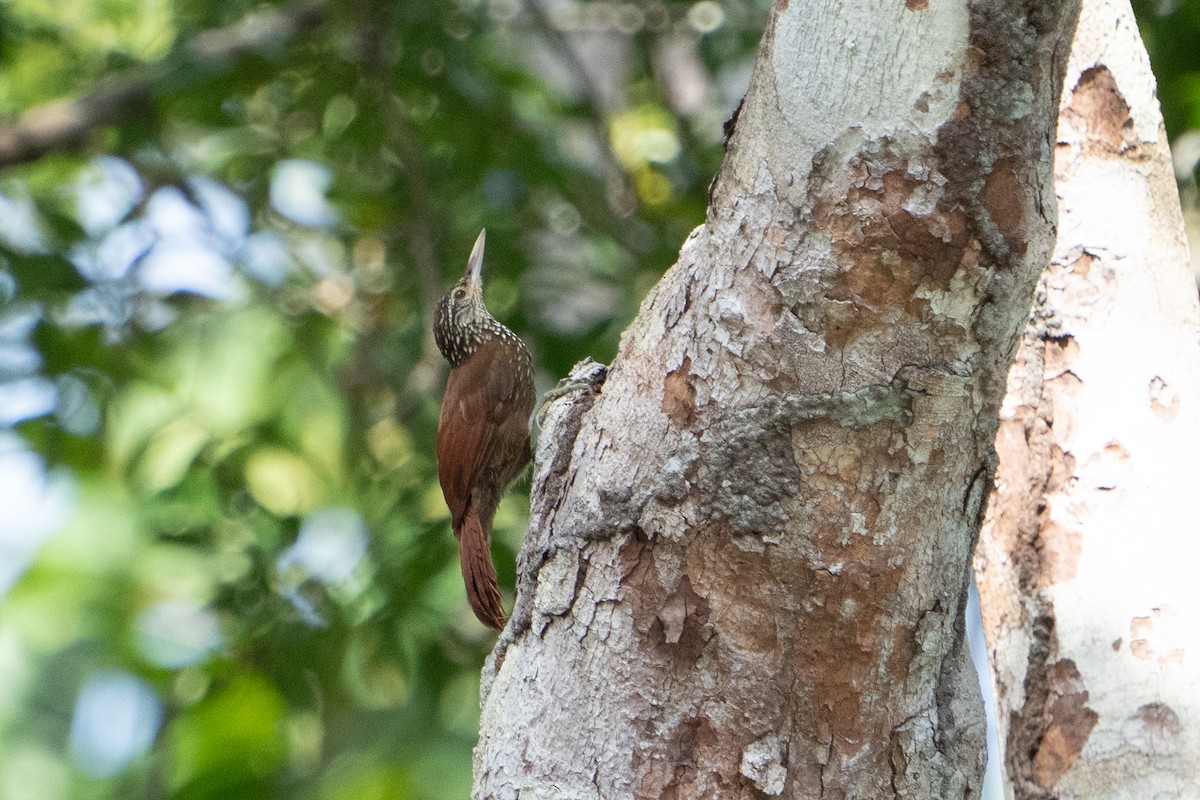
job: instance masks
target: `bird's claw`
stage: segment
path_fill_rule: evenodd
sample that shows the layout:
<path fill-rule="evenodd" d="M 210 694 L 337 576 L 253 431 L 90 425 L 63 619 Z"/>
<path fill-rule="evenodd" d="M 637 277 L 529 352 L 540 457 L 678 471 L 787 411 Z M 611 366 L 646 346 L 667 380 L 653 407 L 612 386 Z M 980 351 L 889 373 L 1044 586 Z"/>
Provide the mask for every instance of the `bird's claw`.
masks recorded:
<path fill-rule="evenodd" d="M 607 376 L 607 366 L 587 357 L 575 365 L 567 376 L 560 380 L 554 388 L 546 392 L 533 415 L 533 422 L 540 430 L 551 405 L 560 398 L 579 393 L 590 395 L 598 393 Z"/>

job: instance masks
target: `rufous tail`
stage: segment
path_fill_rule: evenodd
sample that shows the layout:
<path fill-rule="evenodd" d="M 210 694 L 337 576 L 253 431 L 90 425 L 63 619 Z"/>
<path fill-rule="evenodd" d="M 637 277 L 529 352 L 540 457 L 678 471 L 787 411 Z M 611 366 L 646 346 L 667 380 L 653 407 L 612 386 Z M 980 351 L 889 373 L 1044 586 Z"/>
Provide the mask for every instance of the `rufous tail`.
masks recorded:
<path fill-rule="evenodd" d="M 475 508 L 469 507 L 456 533 L 459 542 L 461 567 L 468 601 L 475 615 L 481 623 L 498 630 L 503 629 L 506 621 L 499 590 L 496 572 L 492 562 L 488 538 Z"/>

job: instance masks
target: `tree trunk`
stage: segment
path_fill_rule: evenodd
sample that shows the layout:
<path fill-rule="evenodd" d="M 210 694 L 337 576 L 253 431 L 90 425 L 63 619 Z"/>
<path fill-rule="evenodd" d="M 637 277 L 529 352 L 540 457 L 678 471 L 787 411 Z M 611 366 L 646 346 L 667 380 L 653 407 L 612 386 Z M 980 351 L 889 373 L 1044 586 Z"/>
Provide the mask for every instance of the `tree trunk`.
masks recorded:
<path fill-rule="evenodd" d="M 990 480 L 996 422 L 1009 360 L 1053 243 L 1052 136 L 1074 4 L 965 1 L 790 3 L 776 3 L 704 225 L 690 235 L 676 264 L 646 299 L 599 394 L 578 392 L 550 407 L 535 463 L 531 525 L 520 556 L 517 608 L 486 670 L 475 788 L 476 798 L 973 797 L 979 789 L 984 734 L 979 699 L 962 633 L 970 555 Z"/>
<path fill-rule="evenodd" d="M 1055 163 L 1061 225 L 1053 261 L 1043 277 L 1008 388 L 997 445 L 1001 463 L 976 562 L 981 603 L 995 674 L 1007 770 L 1017 798 L 1115 798 L 1197 797 L 1200 790 L 1200 638 L 1200 591 L 1195 575 L 1195 462 L 1200 449 L 1200 312 L 1184 239 L 1179 201 L 1150 67 L 1127 0 L 1086 0 L 1070 58 L 1060 119 Z"/>

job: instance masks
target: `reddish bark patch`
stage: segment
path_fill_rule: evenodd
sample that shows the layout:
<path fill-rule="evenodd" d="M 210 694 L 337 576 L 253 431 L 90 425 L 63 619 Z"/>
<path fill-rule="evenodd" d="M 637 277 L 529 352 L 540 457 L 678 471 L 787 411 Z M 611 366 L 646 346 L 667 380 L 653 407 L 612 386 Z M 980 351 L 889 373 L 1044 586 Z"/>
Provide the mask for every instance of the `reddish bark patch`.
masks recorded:
<path fill-rule="evenodd" d="M 929 0 L 906 0 L 905 6 L 908 11 L 923 11 L 927 9 L 929 5 Z"/>
<path fill-rule="evenodd" d="M 1069 769 L 1082 750 L 1098 720 L 1098 715 L 1086 705 L 1089 696 L 1074 662 L 1065 658 L 1053 665 L 1047 675 L 1051 699 L 1046 712 L 1046 726 L 1042 737 L 1038 744 L 1032 760 L 1032 774 L 1036 783 L 1044 790 L 1051 790 Z"/>
<path fill-rule="evenodd" d="M 1125 738 L 1144 752 L 1157 756 L 1173 755 L 1181 750 L 1183 743 L 1180 738 L 1185 730 L 1179 716 L 1167 705 L 1156 701 L 1139 707 L 1123 728 Z"/>
<path fill-rule="evenodd" d="M 804 494 L 816 498 L 815 506 L 808 515 L 812 529 L 811 542 L 826 563 L 843 562 L 876 570 L 886 570 L 889 555 L 875 544 L 870 536 L 847 534 L 852 531 L 874 531 L 882 508 L 878 495 L 880 487 L 892 487 L 910 466 L 906 451 L 900 450 L 886 457 L 865 458 L 873 441 L 885 440 L 895 433 L 894 423 L 887 422 L 855 429 L 849 429 L 827 420 L 805 420 L 792 424 L 792 443 L 793 457 L 803 476 Z M 944 457 L 936 448 L 930 457 L 932 461 Z"/>
<path fill-rule="evenodd" d="M 1132 618 L 1130 626 L 1130 651 L 1133 656 L 1142 660 L 1155 660 L 1160 666 L 1182 663 L 1185 654 L 1183 649 L 1164 644 L 1164 639 L 1154 637 L 1157 625 L 1164 624 L 1168 626 L 1174 623 L 1163 621 L 1170 618 L 1170 608 L 1153 608 L 1149 615 Z"/>
<path fill-rule="evenodd" d="M 695 666 L 712 635 L 709 625 L 710 607 L 708 601 L 694 591 L 688 574 L 679 575 L 670 567 L 663 567 L 658 561 L 657 547 L 634 537 L 622 550 L 621 556 L 625 573 L 622 584 L 632 587 L 634 628 L 649 642 L 657 646 L 665 669 L 674 674 L 686 674 Z"/>
<path fill-rule="evenodd" d="M 1143 660 L 1150 660 L 1154 654 L 1151 646 L 1150 637 L 1154 630 L 1154 619 L 1150 616 L 1140 616 L 1132 618 L 1130 628 L 1130 646 L 1131 654 L 1136 658 Z M 1161 612 L 1156 609 L 1154 613 L 1155 618 L 1159 616 Z"/>
<path fill-rule="evenodd" d="M 1096 257 L 1085 251 L 1081 251 L 1078 257 L 1069 263 L 1070 271 L 1074 274 L 1085 280 L 1089 277 L 1092 267 L 1096 261 Z"/>
<path fill-rule="evenodd" d="M 1075 124 L 1085 128 L 1087 141 L 1093 146 L 1098 146 L 1105 151 L 1120 154 L 1137 147 L 1138 143 L 1130 108 L 1119 88 L 1112 73 L 1104 66 L 1095 66 L 1084 71 L 1076 85 L 1072 90 L 1067 112 Z"/>
<path fill-rule="evenodd" d="M 878 574 L 856 565 L 847 564 L 846 571 L 839 575 L 821 578 L 813 596 L 820 598 L 806 614 L 803 633 L 794 650 L 794 683 L 802 688 L 814 719 L 822 719 L 827 729 L 819 738 L 853 742 L 859 740 L 864 723 L 877 712 L 862 706 L 866 699 L 861 688 L 872 685 L 882 668 L 892 675 L 904 675 L 917 648 L 910 631 L 905 635 L 899 634 L 893 625 L 881 618 L 889 616 L 889 609 L 879 606 L 878 597 L 894 595 L 903 576 L 900 569 Z M 879 653 L 890 653 L 885 666 L 881 666 Z M 875 753 L 878 758 L 886 758 L 886 747 Z M 829 670 L 829 664 L 838 664 L 838 670 Z"/>
<path fill-rule="evenodd" d="M 1076 339 L 1069 335 L 1045 339 L 1044 360 L 1044 374 L 1047 379 L 1053 379 L 1071 371 L 1079 359 L 1080 348 Z"/>
<path fill-rule="evenodd" d="M 986 178 L 981 194 L 982 203 L 999 232 L 1016 253 L 1024 253 L 1027 228 L 1028 192 L 1023 186 L 1022 176 L 1025 168 L 1016 158 L 1005 158 L 997 161 Z"/>
<path fill-rule="evenodd" d="M 793 453 L 804 477 L 805 494 L 819 498 L 808 514 L 811 527 L 811 546 L 823 564 L 833 565 L 830 572 L 815 571 L 822 588 L 809 590 L 811 595 L 822 598 L 826 609 L 832 616 L 827 624 L 808 628 L 815 636 L 836 629 L 845 610 L 855 608 L 866 630 L 887 630 L 891 627 L 871 620 L 879 610 L 873 599 L 883 592 L 897 591 L 905 576 L 896 567 L 890 549 L 879 547 L 872 536 L 863 533 L 877 529 L 882 508 L 877 494 L 894 485 L 910 466 L 907 451 L 901 449 L 885 457 L 864 458 L 872 441 L 887 440 L 894 424 L 886 422 L 851 430 L 825 420 L 810 420 L 793 425 Z M 907 643 L 894 642 L 876 646 L 873 651 L 902 655 L 909 650 Z M 906 674 L 907 660 L 889 664 L 893 674 Z M 936 447 L 930 461 L 941 455 Z"/>
<path fill-rule="evenodd" d="M 693 584 L 700 594 L 713 586 L 715 608 L 706 610 L 723 645 L 745 655 L 771 653 L 779 649 L 778 631 L 775 619 L 781 604 L 789 604 L 791 599 L 784 592 L 798 594 L 806 589 L 802 572 L 791 575 L 785 585 L 772 579 L 770 566 L 761 554 L 749 553 L 739 548 L 727 531 L 718 528 L 711 531 L 714 536 L 712 551 L 706 554 L 695 554 L 688 563 Z"/>
<path fill-rule="evenodd" d="M 1055 444 L 1053 433 L 1053 404 L 1049 398 L 1042 396 L 1036 406 L 1020 405 L 1011 419 L 1004 420 L 998 430 L 994 446 L 1000 461 L 995 484 L 1007 486 L 1009 491 L 999 493 L 993 490 L 990 501 L 991 535 L 1003 543 L 1024 591 L 1030 591 L 1048 584 L 1049 573 L 1043 569 L 1043 548 L 1040 544 L 1041 530 L 1051 522 L 1046 498 L 1066 483 L 1074 473 L 1074 458 Z M 1018 371 L 1039 370 L 1049 374 L 1048 363 L 1058 359 L 1064 348 L 1062 340 L 1029 336 L 1022 343 L 1013 370 Z M 1055 390 L 1054 399 L 1071 397 L 1079 382 L 1073 373 L 1056 371 L 1046 377 L 1048 382 Z"/>
<path fill-rule="evenodd" d="M 1059 583 L 1076 578 L 1082 547 L 1083 537 L 1079 532 L 1066 529 L 1054 522 L 1049 522 L 1041 531 L 1039 544 L 1042 550 L 1041 559 L 1048 578 L 1051 583 Z"/>
<path fill-rule="evenodd" d="M 1098 461 L 1101 471 L 1095 488 L 1102 490 L 1114 490 L 1122 487 L 1122 477 L 1128 475 L 1130 468 L 1130 455 L 1128 451 L 1119 441 L 1109 441 L 1098 456 L 1088 461 Z"/>
<path fill-rule="evenodd" d="M 682 562 L 676 544 L 634 536 L 622 547 L 623 585 L 629 587 L 625 597 L 631 611 L 634 630 L 643 642 L 636 648 L 655 678 L 645 686 L 642 698 L 647 701 L 639 718 L 639 745 L 632 753 L 629 773 L 640 776 L 634 797 L 655 800 L 712 796 L 741 797 L 728 790 L 737 783 L 739 749 L 731 744 L 732 731 L 715 727 L 699 698 L 678 712 L 665 713 L 682 696 L 689 694 L 698 676 L 697 666 L 714 635 L 721 633 L 722 620 L 709 621 L 715 612 L 697 590 L 704 591 L 706 577 L 700 567 Z M 761 713 L 748 698 L 727 698 L 748 713 Z M 752 574 L 761 573 L 763 564 L 741 564 Z M 697 544 L 690 552 L 698 558 L 706 547 Z M 761 681 L 761 676 L 747 676 L 746 686 Z M 727 536 L 714 535 L 712 542 L 729 541 Z M 744 583 L 764 583 L 747 580 L 745 574 L 738 577 Z M 710 576 L 730 582 L 730 575 Z"/>
<path fill-rule="evenodd" d="M 654 633 L 661 633 L 663 644 L 679 646 L 679 657 L 686 662 L 694 663 L 698 661 L 708 638 L 705 627 L 710 615 L 710 607 L 708 601 L 693 590 L 689 577 L 684 573 L 679 583 L 665 598 L 657 614 L 658 620 Z"/>
<path fill-rule="evenodd" d="M 661 409 L 676 426 L 683 428 L 690 428 L 696 422 L 696 390 L 689 372 L 691 363 L 689 357 L 685 356 L 683 362 L 679 368 L 668 373 L 664 381 Z"/>
<path fill-rule="evenodd" d="M 1148 388 L 1149 400 L 1151 407 L 1160 419 L 1168 423 L 1174 421 L 1178 414 L 1180 407 L 1180 399 L 1174 388 L 1170 386 L 1160 377 L 1156 376 L 1151 381 Z"/>
<path fill-rule="evenodd" d="M 895 325 L 905 318 L 926 321 L 929 303 L 914 296 L 922 285 L 946 291 L 955 272 L 962 266 L 971 240 L 965 215 L 956 208 L 935 208 L 929 195 L 938 191 L 917 177 L 924 168 L 911 169 L 907 159 L 886 142 L 876 149 L 858 153 L 844 161 L 833 155 L 822 165 L 813 198 L 812 215 L 814 226 L 830 237 L 839 270 L 830 279 L 826 297 L 835 303 L 825 305 L 824 326 L 827 343 L 839 348 L 873 328 Z"/>

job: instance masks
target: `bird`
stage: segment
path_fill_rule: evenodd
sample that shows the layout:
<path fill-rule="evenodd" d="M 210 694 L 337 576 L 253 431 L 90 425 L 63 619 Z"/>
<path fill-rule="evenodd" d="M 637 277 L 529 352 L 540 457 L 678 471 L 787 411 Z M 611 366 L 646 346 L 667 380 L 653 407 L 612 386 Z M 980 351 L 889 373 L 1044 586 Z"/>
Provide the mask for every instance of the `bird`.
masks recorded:
<path fill-rule="evenodd" d="M 478 621 L 500 631 L 506 621 L 490 549 L 493 520 L 502 496 L 531 460 L 529 423 L 536 397 L 531 355 L 523 340 L 489 314 L 482 296 L 482 270 L 487 230 L 481 230 L 470 254 L 465 274 L 443 297 L 436 310 L 433 331 L 438 348 L 450 366 L 439 418 L 436 448 L 439 481 L 459 547 L 462 574 L 469 603 Z"/>

